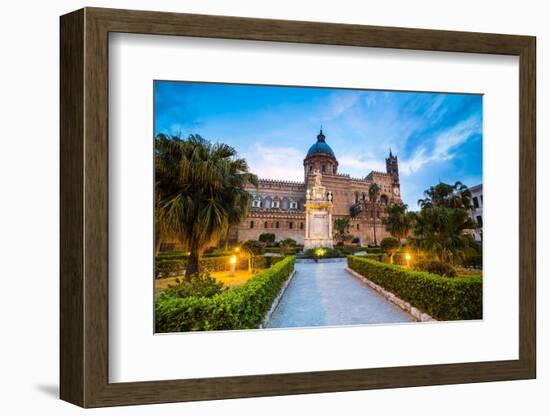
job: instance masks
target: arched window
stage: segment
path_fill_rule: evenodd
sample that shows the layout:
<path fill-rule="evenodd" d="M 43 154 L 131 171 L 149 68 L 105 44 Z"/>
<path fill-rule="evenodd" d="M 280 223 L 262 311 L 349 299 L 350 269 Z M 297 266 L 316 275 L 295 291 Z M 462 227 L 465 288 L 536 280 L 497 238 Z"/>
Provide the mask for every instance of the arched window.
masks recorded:
<path fill-rule="evenodd" d="M 268 222 L 266 222 L 268 221 L 264 222 L 264 228 L 268 228 Z"/>
<path fill-rule="evenodd" d="M 326 166 L 324 163 L 322 166 L 322 173 L 326 173 Z"/>
<path fill-rule="evenodd" d="M 300 224 L 300 229 L 303 229 L 304 228 L 304 224 L 302 221 Z"/>
<path fill-rule="evenodd" d="M 293 222 L 289 222 L 289 229 L 293 229 Z"/>
<path fill-rule="evenodd" d="M 250 227 L 251 229 L 254 228 L 254 221 L 250 221 Z"/>
<path fill-rule="evenodd" d="M 309 167 L 309 172 L 312 172 L 313 168 L 313 167 L 311 164 Z"/>
<path fill-rule="evenodd" d="M 275 228 L 279 228 L 279 224 L 280 225 L 278 221 L 275 223 Z"/>
<path fill-rule="evenodd" d="M 382 195 L 380 198 L 380 202 L 385 205 L 389 204 L 388 203 L 388 197 L 386 195 Z"/>
<path fill-rule="evenodd" d="M 297 204 L 298 206 L 297 202 L 293 201 L 291 201 L 290 204 L 290 209 L 297 209 Z"/>
<path fill-rule="evenodd" d="M 278 200 L 274 200 L 272 203 L 272 208 L 280 208 L 280 201 Z"/>
<path fill-rule="evenodd" d="M 358 223 L 356 226 L 357 231 L 358 230 L 360 229 L 360 225 Z"/>

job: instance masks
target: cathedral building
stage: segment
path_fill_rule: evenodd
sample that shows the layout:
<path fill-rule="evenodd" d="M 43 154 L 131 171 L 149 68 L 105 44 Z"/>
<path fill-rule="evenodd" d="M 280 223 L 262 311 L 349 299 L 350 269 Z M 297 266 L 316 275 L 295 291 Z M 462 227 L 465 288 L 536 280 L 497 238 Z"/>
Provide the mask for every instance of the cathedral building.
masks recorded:
<path fill-rule="evenodd" d="M 259 187 L 248 189 L 253 197 L 248 216 L 230 232 L 230 240 L 241 242 L 248 240 L 257 240 L 261 233 L 274 233 L 277 241 L 290 237 L 303 245 L 306 232 L 306 194 L 320 175 L 321 185 L 326 188 L 332 203 L 332 221 L 341 218 L 349 218 L 351 226 L 348 232 L 358 238 L 363 245 L 379 243 L 381 239 L 389 236 L 382 222 L 387 204 L 401 202 L 398 163 L 397 157 L 390 152 L 386 162 L 386 172 L 371 171 L 363 178 L 354 178 L 347 174 L 338 172 L 338 160 L 332 148 L 327 144 L 325 136 L 321 130 L 316 141 L 309 149 L 303 161 L 304 171 L 304 182 L 299 182 L 269 179 L 259 179 Z M 369 187 L 375 183 L 379 186 L 380 191 L 374 201 L 369 198 Z"/>

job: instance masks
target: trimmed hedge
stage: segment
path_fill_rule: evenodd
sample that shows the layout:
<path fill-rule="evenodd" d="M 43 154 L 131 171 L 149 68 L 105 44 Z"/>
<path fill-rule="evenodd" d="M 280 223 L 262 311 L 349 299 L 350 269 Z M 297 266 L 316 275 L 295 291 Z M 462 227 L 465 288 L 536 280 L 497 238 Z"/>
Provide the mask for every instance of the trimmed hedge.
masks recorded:
<path fill-rule="evenodd" d="M 211 330 L 251 329 L 258 328 L 281 288 L 294 269 L 295 258 L 289 256 L 268 269 L 259 273 L 244 284 L 227 290 L 212 297 L 193 297 L 179 298 L 161 294 L 156 300 L 155 317 L 156 332 L 173 332 Z"/>
<path fill-rule="evenodd" d="M 157 258 L 155 262 L 155 275 L 157 278 L 162 277 L 168 277 L 172 275 L 182 275 L 186 267 L 187 262 L 187 258 L 179 258 L 161 259 Z M 199 267 L 202 272 L 213 272 L 229 270 L 229 261 L 231 256 L 224 256 L 220 257 L 202 257 L 199 261 Z M 256 256 L 254 262 L 255 268 L 266 268 L 276 263 L 284 258 L 284 256 Z M 244 256 L 239 256 L 236 268 L 238 270 L 246 270 L 248 267 L 248 259 Z"/>
<path fill-rule="evenodd" d="M 348 267 L 389 291 L 414 306 L 438 320 L 469 320 L 482 318 L 482 292 L 483 286 L 481 277 L 448 278 L 425 272 L 412 271 L 398 266 L 383 263 L 360 256 L 348 256 Z"/>

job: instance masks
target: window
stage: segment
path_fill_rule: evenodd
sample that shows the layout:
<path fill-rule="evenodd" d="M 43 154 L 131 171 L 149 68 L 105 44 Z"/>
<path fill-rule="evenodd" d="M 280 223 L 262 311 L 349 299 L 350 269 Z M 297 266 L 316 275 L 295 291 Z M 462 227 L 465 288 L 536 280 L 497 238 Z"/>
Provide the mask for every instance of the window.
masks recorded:
<path fill-rule="evenodd" d="M 272 204 L 272 208 L 279 208 L 280 206 L 280 202 L 278 201 L 273 201 Z"/>
<path fill-rule="evenodd" d="M 309 167 L 309 172 L 312 172 L 313 168 L 313 167 L 311 164 Z"/>
<path fill-rule="evenodd" d="M 279 223 L 278 220 L 275 224 L 275 228 L 279 228 Z"/>
<path fill-rule="evenodd" d="M 268 228 L 268 222 L 266 222 L 268 221 L 264 222 L 264 228 Z"/>
<path fill-rule="evenodd" d="M 358 230 L 360 229 L 360 225 L 358 223 L 356 226 L 357 231 Z"/>
<path fill-rule="evenodd" d="M 476 216 L 477 223 L 479 227 L 482 227 L 483 225 L 482 216 Z"/>
<path fill-rule="evenodd" d="M 303 229 L 304 228 L 304 224 L 302 221 L 300 224 L 300 229 Z"/>
<path fill-rule="evenodd" d="M 326 173 L 326 166 L 324 163 L 322 166 L 322 173 Z"/>
<path fill-rule="evenodd" d="M 297 207 L 297 202 L 293 202 L 295 201 L 291 202 L 290 203 L 290 209 L 296 209 Z"/>
<path fill-rule="evenodd" d="M 475 209 L 479 208 L 479 202 L 477 197 L 473 197 L 473 202 L 474 208 L 477 208 Z"/>
<path fill-rule="evenodd" d="M 483 204 L 483 196 L 481 193 L 480 197 L 481 201 L 481 204 Z"/>
<path fill-rule="evenodd" d="M 254 221 L 250 221 L 250 227 L 251 229 L 254 228 Z"/>
<path fill-rule="evenodd" d="M 289 222 L 289 229 L 293 229 L 293 222 Z"/>

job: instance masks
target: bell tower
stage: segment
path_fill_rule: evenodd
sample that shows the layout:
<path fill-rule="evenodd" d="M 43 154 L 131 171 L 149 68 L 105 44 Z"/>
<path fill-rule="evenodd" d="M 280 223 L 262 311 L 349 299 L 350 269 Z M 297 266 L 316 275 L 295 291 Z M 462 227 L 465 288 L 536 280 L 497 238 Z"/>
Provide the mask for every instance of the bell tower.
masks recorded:
<path fill-rule="evenodd" d="M 390 147 L 389 156 L 386 160 L 386 169 L 387 173 L 391 175 L 396 183 L 400 182 L 399 181 L 398 161 L 397 157 L 392 154 L 391 148 Z"/>

